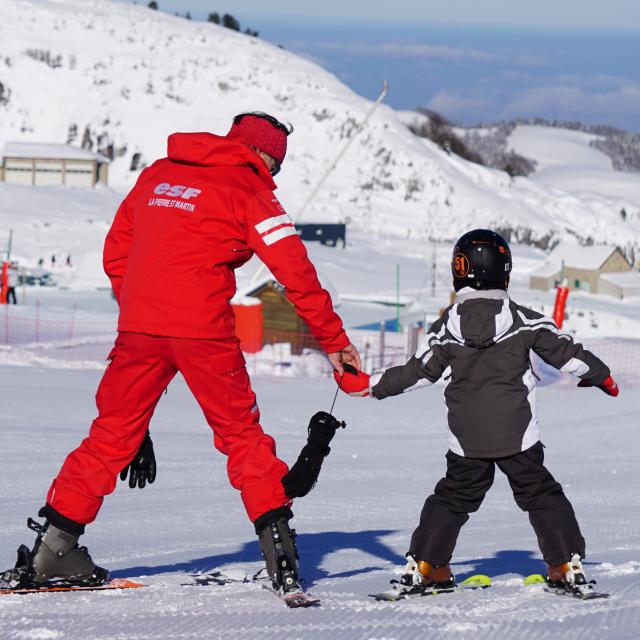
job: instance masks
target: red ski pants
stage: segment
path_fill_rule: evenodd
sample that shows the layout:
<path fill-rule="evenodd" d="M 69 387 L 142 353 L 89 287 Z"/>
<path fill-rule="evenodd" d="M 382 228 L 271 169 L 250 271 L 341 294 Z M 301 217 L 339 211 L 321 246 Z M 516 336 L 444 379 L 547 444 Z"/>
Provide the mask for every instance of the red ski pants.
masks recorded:
<path fill-rule="evenodd" d="M 281 479 L 288 469 L 286 464 L 276 457 L 274 439 L 263 432 L 259 422 L 259 412 L 242 355 L 236 341 L 160 337 L 133 333 L 120 333 L 109 357 L 110 363 L 101 381 L 96 396 L 98 415 L 80 446 L 69 454 L 49 490 L 46 502 L 61 514 L 78 523 L 89 524 L 95 519 L 105 496 L 113 492 L 119 472 L 132 460 L 145 436 L 151 418 L 160 396 L 178 371 L 182 373 L 214 433 L 214 446 L 228 457 L 227 470 L 231 485 L 240 491 L 249 518 L 253 521 L 268 511 L 291 503 L 284 493 Z"/>

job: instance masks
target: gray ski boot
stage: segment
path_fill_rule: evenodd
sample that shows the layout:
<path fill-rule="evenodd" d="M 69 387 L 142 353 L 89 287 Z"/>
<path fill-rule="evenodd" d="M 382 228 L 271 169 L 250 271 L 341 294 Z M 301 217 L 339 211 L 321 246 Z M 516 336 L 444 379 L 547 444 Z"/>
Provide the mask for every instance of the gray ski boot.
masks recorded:
<path fill-rule="evenodd" d="M 282 516 L 274 522 L 264 527 L 258 532 L 260 548 L 265 559 L 267 573 L 272 582 L 273 588 L 278 594 L 285 595 L 302 591 L 298 576 L 298 554 L 295 543 L 296 531 L 289 528 L 287 517 Z"/>
<path fill-rule="evenodd" d="M 21 545 L 18 550 L 18 557 L 15 569 L 6 572 L 2 575 L 3 581 L 12 581 L 12 587 L 20 587 L 58 585 L 96 586 L 108 582 L 109 572 L 95 565 L 86 547 L 77 545 L 79 535 L 70 534 L 47 521 L 43 526 L 29 517 L 27 526 L 38 534 L 32 551 L 25 545 Z"/>

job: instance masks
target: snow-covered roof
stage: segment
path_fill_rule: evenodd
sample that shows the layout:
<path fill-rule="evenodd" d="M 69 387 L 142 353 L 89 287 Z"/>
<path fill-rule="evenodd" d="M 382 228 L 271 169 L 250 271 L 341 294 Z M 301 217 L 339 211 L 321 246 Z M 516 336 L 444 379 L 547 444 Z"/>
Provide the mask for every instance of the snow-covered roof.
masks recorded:
<path fill-rule="evenodd" d="M 616 285 L 620 287 L 640 287 L 640 272 L 632 271 L 627 271 L 625 272 L 612 272 L 600 274 L 599 278 Z"/>
<path fill-rule="evenodd" d="M 598 270 L 616 249 L 606 245 L 582 246 L 566 243 L 559 243 L 549 255 L 547 262 L 556 266 L 559 270 L 564 260 L 564 266 L 577 269 L 594 270 Z"/>
<path fill-rule="evenodd" d="M 82 148 L 74 147 L 70 145 L 55 143 L 19 142 L 6 142 L 4 148 L 3 157 L 22 158 L 57 159 L 72 160 L 96 160 L 102 163 L 109 162 L 109 160 L 100 154 Z"/>
<path fill-rule="evenodd" d="M 532 277 L 550 278 L 560 273 L 560 268 L 561 268 L 559 264 L 549 262 L 545 262 L 542 266 L 530 273 L 531 278 Z"/>
<path fill-rule="evenodd" d="M 265 271 L 265 273 L 256 281 L 238 289 L 232 301 L 233 304 L 242 304 L 242 300 L 249 297 L 264 286 L 271 281 L 277 281 L 273 275 L 269 271 Z M 328 292 L 331 297 L 334 307 L 338 307 L 341 301 L 337 289 L 326 275 L 321 270 L 316 269 L 321 286 Z"/>

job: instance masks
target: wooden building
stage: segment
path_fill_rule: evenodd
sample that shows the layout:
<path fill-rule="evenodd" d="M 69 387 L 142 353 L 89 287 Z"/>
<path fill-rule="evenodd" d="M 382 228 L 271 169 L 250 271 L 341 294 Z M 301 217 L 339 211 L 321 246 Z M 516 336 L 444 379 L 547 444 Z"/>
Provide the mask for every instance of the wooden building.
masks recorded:
<path fill-rule="evenodd" d="M 248 297 L 260 299 L 262 306 L 262 340 L 264 345 L 279 343 L 291 343 L 292 354 L 300 354 L 306 348 L 322 350 L 319 344 L 304 321 L 297 314 L 294 307 L 285 296 L 284 287 L 269 274 L 253 284 L 239 290 L 231 303 L 242 304 L 242 300 Z M 323 275 L 319 274 L 322 286 L 328 291 L 335 306 L 340 305 L 340 299 L 334 287 Z"/>
<path fill-rule="evenodd" d="M 601 293 L 600 276 L 604 274 L 628 272 L 632 270 L 632 266 L 619 249 L 604 245 L 588 246 L 580 246 L 561 243 L 550 253 L 546 262 L 538 269 L 530 274 L 530 288 L 546 291 L 554 287 L 566 277 L 569 289 L 597 293 Z"/>
<path fill-rule="evenodd" d="M 63 144 L 52 144 L 25 142 L 7 142 L 5 146 L 0 165 L 0 180 L 8 183 L 29 186 L 55 186 L 60 185 L 76 187 L 94 187 L 97 183 L 107 185 L 109 160 L 101 155 L 87 150 Z"/>
<path fill-rule="evenodd" d="M 262 302 L 263 310 L 263 344 L 290 343 L 292 347 L 292 354 L 300 354 L 304 348 L 320 348 L 305 322 L 298 316 L 293 305 L 289 302 L 284 293 L 284 288 L 272 278 L 265 282 L 261 282 L 253 291 L 247 294 L 251 297 L 257 298 Z"/>

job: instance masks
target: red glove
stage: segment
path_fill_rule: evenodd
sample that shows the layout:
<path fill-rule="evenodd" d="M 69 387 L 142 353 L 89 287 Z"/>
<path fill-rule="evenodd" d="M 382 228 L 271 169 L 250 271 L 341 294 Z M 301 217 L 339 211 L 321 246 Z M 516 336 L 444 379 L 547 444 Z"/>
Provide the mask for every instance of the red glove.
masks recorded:
<path fill-rule="evenodd" d="M 595 386 L 602 390 L 605 393 L 613 397 L 617 397 L 619 393 L 619 388 L 617 384 L 611 376 L 608 376 L 600 385 L 596 385 L 585 380 L 581 380 L 578 384 L 579 387 L 588 387 Z"/>
<path fill-rule="evenodd" d="M 358 371 L 355 367 L 345 363 L 343 366 L 345 372 L 341 375 L 338 371 L 334 370 L 334 377 L 340 389 L 352 396 L 362 397 L 369 396 L 369 388 L 370 376 L 362 371 Z"/>

